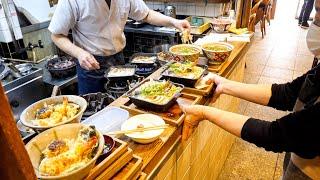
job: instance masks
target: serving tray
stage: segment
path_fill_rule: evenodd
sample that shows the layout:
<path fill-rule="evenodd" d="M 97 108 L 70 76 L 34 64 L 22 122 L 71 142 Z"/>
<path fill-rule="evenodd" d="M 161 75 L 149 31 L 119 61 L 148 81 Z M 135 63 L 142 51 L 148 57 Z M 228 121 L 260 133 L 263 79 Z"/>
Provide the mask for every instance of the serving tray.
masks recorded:
<path fill-rule="evenodd" d="M 198 104 L 202 101 L 202 96 L 198 95 L 183 93 L 181 93 L 181 94 L 177 99 L 175 103 L 165 112 L 158 112 L 147 110 L 140 108 L 133 104 L 131 100 L 129 100 L 120 107 L 128 111 L 131 115 L 135 115 L 140 114 L 149 113 L 157 115 L 163 118 L 164 121 L 169 124 L 175 126 L 180 126 L 182 123 L 185 117 L 185 115 L 180 108 L 178 104 L 189 105 L 193 105 Z"/>
<path fill-rule="evenodd" d="M 122 158 L 123 156 L 127 157 L 128 155 L 130 158 L 130 153 L 128 150 L 128 144 L 125 142 L 116 138 L 114 138 L 115 143 L 115 147 L 113 148 L 112 153 L 103 160 L 101 162 L 97 162 L 95 166 L 90 172 L 88 176 L 84 179 L 90 180 L 95 179 L 99 177 L 103 174 L 106 176 L 105 172 L 109 173 L 108 176 L 111 177 L 125 165 L 125 164 L 131 159 L 127 160 L 127 158 Z M 110 167 L 116 167 L 111 172 Z M 132 149 L 131 151 L 131 158 L 132 156 Z"/>
<path fill-rule="evenodd" d="M 130 162 L 129 162 L 114 176 L 110 179 L 118 180 L 129 179 L 137 179 L 139 176 L 141 172 L 142 164 L 142 158 L 139 157 L 135 155 L 133 155 L 133 157 Z"/>

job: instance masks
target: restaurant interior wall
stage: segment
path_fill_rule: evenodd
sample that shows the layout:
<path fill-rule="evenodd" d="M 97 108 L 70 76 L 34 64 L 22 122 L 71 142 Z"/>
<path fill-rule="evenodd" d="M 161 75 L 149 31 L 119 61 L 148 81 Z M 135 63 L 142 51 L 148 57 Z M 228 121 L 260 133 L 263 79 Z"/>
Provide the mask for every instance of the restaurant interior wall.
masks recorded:
<path fill-rule="evenodd" d="M 176 14 L 181 15 L 199 16 L 203 16 L 214 17 L 220 15 L 222 10 L 222 4 L 212 3 L 208 3 L 206 4 L 202 1 L 197 1 L 195 0 L 194 3 L 177 2 L 173 3 L 173 2 L 168 3 L 158 2 L 152 0 L 148 0 L 146 3 L 150 9 L 159 9 L 163 11 L 167 5 L 172 5 L 176 7 Z"/>

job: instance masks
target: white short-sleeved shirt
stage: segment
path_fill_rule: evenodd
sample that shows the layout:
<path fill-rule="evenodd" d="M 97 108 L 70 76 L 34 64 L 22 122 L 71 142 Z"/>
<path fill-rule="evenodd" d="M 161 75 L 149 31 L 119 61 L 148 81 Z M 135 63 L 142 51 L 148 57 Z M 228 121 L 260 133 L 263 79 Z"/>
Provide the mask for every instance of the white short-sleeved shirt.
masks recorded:
<path fill-rule="evenodd" d="M 109 8 L 105 0 L 59 0 L 58 4 L 48 29 L 51 33 L 67 35 L 70 29 L 72 29 L 74 43 L 78 46 L 86 50 L 94 55 L 100 55 L 107 56 L 115 54 L 121 51 L 125 46 L 126 40 L 123 31 L 128 17 L 139 21 L 144 19 L 149 14 L 149 9 L 143 1 L 144 0 L 111 0 L 111 7 Z"/>

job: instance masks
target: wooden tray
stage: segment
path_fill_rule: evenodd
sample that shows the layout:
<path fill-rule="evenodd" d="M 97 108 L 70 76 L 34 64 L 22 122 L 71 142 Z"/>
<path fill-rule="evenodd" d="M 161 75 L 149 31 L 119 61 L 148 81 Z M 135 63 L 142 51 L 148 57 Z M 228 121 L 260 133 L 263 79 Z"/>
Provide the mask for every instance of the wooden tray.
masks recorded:
<path fill-rule="evenodd" d="M 141 172 L 138 178 L 138 180 L 146 180 L 147 178 L 147 174 L 143 172 Z"/>
<path fill-rule="evenodd" d="M 115 174 L 121 170 L 133 157 L 133 153 L 132 149 L 128 148 L 126 152 L 113 163 L 106 169 L 97 177 L 96 176 L 95 180 L 104 180 L 112 178 Z"/>
<path fill-rule="evenodd" d="M 91 170 L 89 174 L 89 175 L 85 178 L 89 180 L 94 179 L 100 175 L 103 172 L 112 164 L 118 163 L 117 162 L 119 157 L 121 156 L 128 151 L 128 144 L 125 142 L 121 140 L 114 138 L 115 142 L 115 146 L 112 152 L 109 156 L 99 163 Z"/>
<path fill-rule="evenodd" d="M 223 62 L 223 63 L 215 65 L 208 65 L 208 71 L 211 72 L 218 73 L 219 74 L 224 66 L 226 64 L 227 60 Z"/>
<path fill-rule="evenodd" d="M 137 179 L 137 178 L 141 172 L 142 164 L 142 158 L 139 157 L 134 155 L 130 162 L 125 165 L 116 175 L 111 178 L 117 180 L 130 179 Z"/>
<path fill-rule="evenodd" d="M 157 115 L 161 117 L 162 117 L 165 122 L 174 126 L 180 126 L 182 123 L 185 117 L 185 115 L 180 108 L 177 102 L 181 104 L 189 105 L 193 105 L 198 104 L 202 100 L 202 96 L 184 93 L 182 93 L 178 98 L 176 103 L 167 111 L 169 112 L 160 113 L 162 112 L 155 112 L 147 110 L 139 109 L 129 100 L 123 105 L 120 107 L 122 108 L 129 111 L 130 114 L 133 115 L 149 113 Z"/>

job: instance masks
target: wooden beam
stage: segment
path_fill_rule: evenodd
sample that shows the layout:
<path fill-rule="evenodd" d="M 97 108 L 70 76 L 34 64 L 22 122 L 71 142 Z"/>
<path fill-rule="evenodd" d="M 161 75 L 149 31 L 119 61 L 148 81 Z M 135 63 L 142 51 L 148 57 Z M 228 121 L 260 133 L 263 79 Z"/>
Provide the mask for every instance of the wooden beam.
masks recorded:
<path fill-rule="evenodd" d="M 5 95 L 3 87 L 1 83 L 0 84 L 0 134 L 0 179 L 13 180 L 21 179 L 26 180 L 32 180 L 37 179 L 32 165 L 26 150 L 15 121 L 12 113 L 11 108 L 6 95 Z"/>
<path fill-rule="evenodd" d="M 252 4 L 252 0 L 238 0 L 237 3 L 236 20 L 236 28 L 247 28 L 249 23 L 249 19 L 251 14 L 250 13 Z"/>

